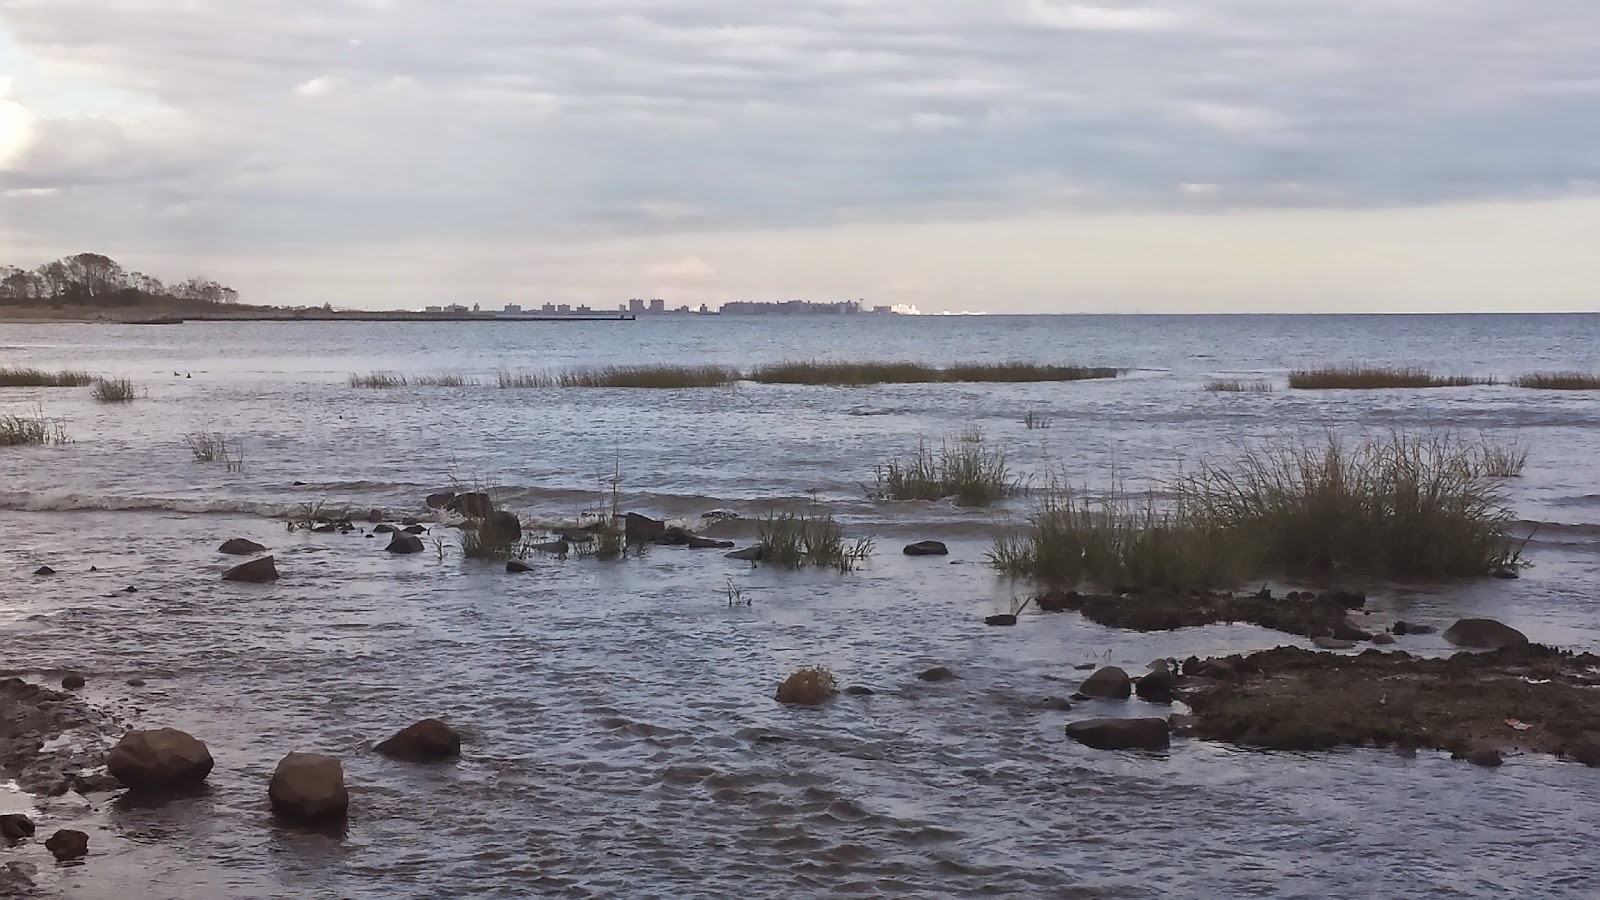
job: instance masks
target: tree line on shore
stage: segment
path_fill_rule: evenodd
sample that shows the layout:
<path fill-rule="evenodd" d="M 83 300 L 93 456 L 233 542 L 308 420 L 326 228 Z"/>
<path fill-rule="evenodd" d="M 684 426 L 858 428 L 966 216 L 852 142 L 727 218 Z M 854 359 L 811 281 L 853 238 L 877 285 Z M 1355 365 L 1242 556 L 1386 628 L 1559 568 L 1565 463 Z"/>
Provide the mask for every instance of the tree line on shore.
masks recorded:
<path fill-rule="evenodd" d="M 238 304 L 238 291 L 216 281 L 195 277 L 169 284 L 154 276 L 128 269 L 106 255 L 84 252 L 42 264 L 32 270 L 0 263 L 0 306 L 132 306 L 158 304 L 189 306 Z"/>

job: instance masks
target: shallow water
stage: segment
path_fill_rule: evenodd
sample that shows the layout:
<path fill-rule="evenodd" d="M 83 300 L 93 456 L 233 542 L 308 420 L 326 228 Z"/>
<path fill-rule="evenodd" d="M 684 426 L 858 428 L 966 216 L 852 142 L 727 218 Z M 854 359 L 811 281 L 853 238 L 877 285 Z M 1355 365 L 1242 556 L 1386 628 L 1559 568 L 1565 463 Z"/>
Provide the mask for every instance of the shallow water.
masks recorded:
<path fill-rule="evenodd" d="M 70 897 L 805 896 L 1594 896 L 1600 887 L 1592 771 L 1541 757 L 1515 757 L 1491 772 L 1425 753 L 1411 761 L 1374 751 L 1273 755 L 1180 739 L 1166 755 L 1109 755 L 1066 742 L 1064 723 L 1103 712 L 1159 714 L 1141 701 L 1046 711 L 1039 701 L 1073 693 L 1085 662 L 1140 668 L 1155 657 L 1226 653 L 1300 641 L 1246 625 L 1141 635 L 1099 627 L 1072 615 L 1026 615 L 1017 629 L 982 627 L 1018 594 L 980 564 L 997 513 L 862 500 L 873 464 L 974 423 L 1013 447 L 1019 469 L 1093 482 L 1157 477 L 1242 439 L 1273 433 L 1443 424 L 1521 439 L 1532 453 L 1511 499 L 1537 531 L 1532 568 L 1519 582 L 1373 586 L 1373 619 L 1436 622 L 1489 613 L 1550 644 L 1600 650 L 1595 399 L 1499 387 L 1420 392 L 1212 395 L 1199 389 L 1210 374 L 1281 374 L 1290 365 L 1366 360 L 1483 374 L 1600 367 L 1600 317 L 1174 319 L 660 320 L 624 325 L 368 325 L 0 326 L 0 364 L 66 365 L 133 376 L 150 396 L 127 407 L 96 407 L 83 391 L 0 390 L 0 413 L 37 404 L 65 420 L 73 445 L 0 451 L 0 667 L 47 679 L 70 667 L 89 676 L 88 696 L 143 725 L 184 727 L 208 742 L 218 762 L 207 794 L 154 809 L 120 809 L 106 798 L 46 800 L 41 821 L 91 831 L 91 857 L 58 869 L 31 843 L 4 855 L 40 864 L 39 883 Z M 542 560 L 522 578 L 445 553 L 391 559 L 376 538 L 290 533 L 268 516 L 314 500 L 410 514 L 452 474 L 495 482 L 521 511 L 553 520 L 593 505 L 601 478 L 620 465 L 629 509 L 693 519 L 717 506 L 746 513 L 812 492 L 880 550 L 862 573 L 781 573 L 674 547 L 619 564 Z M 502 391 L 493 387 L 354 390 L 343 383 L 349 371 L 468 372 L 658 360 L 735 364 L 825 355 L 950 361 L 996 357 L 1132 367 L 1129 379 L 1105 383 L 687 391 Z M 353 818 L 342 837 L 276 828 L 265 806 L 265 782 L 279 756 L 296 748 L 339 754 L 353 792 Z M 384 760 L 369 747 L 402 725 L 433 714 L 462 726 L 467 741 L 461 763 L 425 768 Z M 770 694 L 787 672 L 816 662 L 878 693 L 807 711 L 778 706 Z M 269 545 L 285 577 L 272 587 L 221 584 L 217 542 L 237 535 Z M 206 426 L 244 441 L 245 473 L 194 463 L 178 438 Z M 929 535 L 951 543 L 950 560 L 903 558 L 898 544 Z M 949 665 L 959 680 L 925 685 L 915 672 Z M 1028 432 L 1020 421 L 1030 409 L 1052 417 L 1052 428 Z M 1405 650 L 1445 652 L 1437 637 L 1407 637 Z M 728 522 L 711 531 L 745 539 L 751 526 Z M 729 608 L 730 582 L 754 604 Z M 46 562 L 61 573 L 43 581 L 28 574 Z"/>

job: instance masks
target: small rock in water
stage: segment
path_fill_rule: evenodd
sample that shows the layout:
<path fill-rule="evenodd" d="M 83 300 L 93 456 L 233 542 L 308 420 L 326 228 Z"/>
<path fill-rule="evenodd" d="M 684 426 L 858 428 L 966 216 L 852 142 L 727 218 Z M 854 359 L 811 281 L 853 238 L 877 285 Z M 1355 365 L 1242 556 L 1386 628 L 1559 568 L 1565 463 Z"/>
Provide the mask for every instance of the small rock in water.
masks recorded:
<path fill-rule="evenodd" d="M 1171 703 L 1174 698 L 1174 689 L 1176 685 L 1176 678 L 1169 669 L 1164 666 L 1150 672 L 1138 680 L 1135 689 L 1137 696 L 1147 701 L 1157 703 Z"/>
<path fill-rule="evenodd" d="M 218 548 L 220 553 L 232 555 L 250 555 L 266 551 L 266 547 L 256 542 L 240 538 L 234 538 L 226 541 Z"/>
<path fill-rule="evenodd" d="M 1504 566 L 1493 572 L 1495 578 L 1509 580 L 1519 579 L 1520 575 L 1519 570 L 1514 566 Z"/>
<path fill-rule="evenodd" d="M 1019 620 L 1015 614 L 998 614 L 986 617 L 984 621 L 987 626 L 1015 626 Z"/>
<path fill-rule="evenodd" d="M 432 509 L 442 509 L 447 507 L 456 497 L 455 492 L 437 492 L 427 496 L 425 500 L 426 505 Z"/>
<path fill-rule="evenodd" d="M 1097 664 L 1093 663 L 1086 663 L 1073 666 L 1076 671 L 1088 671 L 1097 668 Z"/>
<path fill-rule="evenodd" d="M 947 547 L 943 542 L 929 540 L 915 543 L 906 546 L 903 550 L 903 554 L 909 556 L 946 556 L 949 552 Z"/>
<path fill-rule="evenodd" d="M 133 730 L 123 736 L 106 758 L 107 771 L 124 786 L 137 791 L 157 791 L 187 788 L 202 783 L 213 769 L 213 760 L 205 743 L 178 729 L 161 728 L 148 730 Z"/>
<path fill-rule="evenodd" d="M 0 815 L 0 837 L 9 843 L 15 843 L 29 837 L 33 836 L 35 832 L 35 824 L 25 815 L 19 814 Z"/>
<path fill-rule="evenodd" d="M 649 543 L 666 534 L 667 528 L 665 522 L 630 512 L 624 515 L 624 526 L 625 538 L 628 543 Z"/>
<path fill-rule="evenodd" d="M 757 562 L 762 559 L 762 547 L 758 545 L 756 546 L 732 552 L 725 555 L 728 559 Z"/>
<path fill-rule="evenodd" d="M 403 529 L 404 533 L 412 535 L 420 535 L 426 533 L 427 529 L 419 524 L 408 525 Z"/>
<path fill-rule="evenodd" d="M 375 534 L 391 534 L 399 530 L 395 526 L 387 524 L 380 524 L 374 527 L 373 532 Z"/>
<path fill-rule="evenodd" d="M 38 568 L 33 574 L 40 577 L 49 576 L 57 574 L 55 570 L 47 565 Z"/>
<path fill-rule="evenodd" d="M 1381 645 L 1392 645 L 1397 642 L 1393 634 L 1386 632 L 1375 634 L 1372 640 L 1374 644 Z"/>
<path fill-rule="evenodd" d="M 1457 646 L 1472 648 L 1499 649 L 1509 647 L 1523 647 L 1529 644 L 1527 637 L 1521 632 L 1492 619 L 1482 618 L 1461 619 L 1444 632 L 1444 639 Z"/>
<path fill-rule="evenodd" d="M 131 594 L 133 593 L 137 593 L 138 589 L 131 585 L 124 588 L 122 592 Z"/>
<path fill-rule="evenodd" d="M 1170 726 L 1166 719 L 1158 718 L 1124 719 L 1103 719 L 1086 720 L 1069 724 L 1066 728 L 1066 736 L 1091 748 L 1103 750 L 1164 750 L 1170 746 Z"/>
<path fill-rule="evenodd" d="M 266 583 L 275 581 L 280 577 L 275 565 L 275 557 L 267 556 L 234 567 L 226 571 L 223 576 L 223 580 L 227 581 L 249 583 Z"/>
<path fill-rule="evenodd" d="M 869 687 L 859 686 L 851 686 L 845 689 L 846 694 L 854 696 L 874 696 L 876 692 Z"/>
<path fill-rule="evenodd" d="M 76 690 L 85 686 L 86 680 L 84 676 L 78 673 L 70 673 L 63 677 L 61 684 L 64 689 L 71 690 Z"/>
<path fill-rule="evenodd" d="M 377 752 L 393 758 L 417 761 L 435 761 L 459 757 L 461 741 L 459 733 L 444 722 L 430 718 L 412 724 L 376 746 Z"/>
<path fill-rule="evenodd" d="M 544 542 L 532 545 L 531 550 L 541 553 L 562 557 L 567 556 L 570 552 L 570 544 L 564 540 L 558 540 L 556 541 Z"/>
<path fill-rule="evenodd" d="M 131 687 L 142 687 L 146 685 L 146 679 L 135 677 L 127 679 L 126 684 Z"/>
<path fill-rule="evenodd" d="M 940 666 L 928 669 L 922 672 L 918 673 L 917 677 L 921 680 L 929 682 L 939 682 L 952 679 L 956 677 L 949 668 Z"/>
<path fill-rule="evenodd" d="M 1503 765 L 1503 758 L 1497 749 L 1490 747 L 1479 747 L 1465 754 L 1463 758 L 1473 765 L 1484 767 L 1497 767 Z"/>
<path fill-rule="evenodd" d="M 1038 708 L 1049 711 L 1058 711 L 1062 712 L 1071 711 L 1072 707 L 1072 703 L 1066 698 L 1058 697 L 1047 697 L 1042 699 L 1037 703 Z"/>
<path fill-rule="evenodd" d="M 422 541 L 414 535 L 400 533 L 396 533 L 391 542 L 386 548 L 387 552 L 394 554 L 413 554 L 420 553 L 425 549 Z"/>
<path fill-rule="evenodd" d="M 341 821 L 347 817 L 349 800 L 341 763 L 334 757 L 313 753 L 291 752 L 280 761 L 270 781 L 268 794 L 272 809 L 278 816 L 293 822 L 311 824 Z"/>
<path fill-rule="evenodd" d="M 1120 700 L 1130 697 L 1132 693 L 1131 679 L 1123 669 L 1112 665 L 1098 670 L 1083 683 L 1079 690 L 1085 697 Z"/>
<path fill-rule="evenodd" d="M 1323 636 L 1318 636 L 1311 639 L 1314 646 L 1320 649 L 1329 650 L 1343 650 L 1352 649 L 1354 645 L 1353 641 L 1339 639 Z"/>
<path fill-rule="evenodd" d="M 519 560 L 509 560 L 506 564 L 506 569 L 507 573 L 516 574 L 526 573 L 532 571 L 531 567 Z"/>
<path fill-rule="evenodd" d="M 88 836 L 82 831 L 63 829 L 54 833 L 45 843 L 46 847 L 59 862 L 81 858 L 87 854 L 88 844 Z"/>
<path fill-rule="evenodd" d="M 689 549 L 729 549 L 736 546 L 734 542 L 714 539 L 691 534 L 686 545 Z"/>

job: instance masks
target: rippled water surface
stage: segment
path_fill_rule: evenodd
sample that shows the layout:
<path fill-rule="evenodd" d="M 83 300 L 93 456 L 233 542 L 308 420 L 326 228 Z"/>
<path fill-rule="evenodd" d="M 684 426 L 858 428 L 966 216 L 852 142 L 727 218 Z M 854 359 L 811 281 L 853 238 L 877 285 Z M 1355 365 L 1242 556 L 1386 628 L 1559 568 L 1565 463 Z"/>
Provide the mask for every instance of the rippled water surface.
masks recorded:
<path fill-rule="evenodd" d="M 1515 583 L 1372 585 L 1374 617 L 1440 623 L 1490 613 L 1551 644 L 1600 650 L 1600 403 L 1594 395 L 1496 388 L 1303 394 L 1281 388 L 1289 367 L 1359 361 L 1501 377 L 1542 369 L 1600 369 L 1600 316 L 674 320 L 587 324 L 0 326 L 0 365 L 70 366 L 131 377 L 148 396 L 124 407 L 95 405 L 86 390 L 0 389 L 0 413 L 40 408 L 63 421 L 73 444 L 0 451 L 0 668 L 51 681 L 69 667 L 89 676 L 88 697 L 142 725 L 184 727 L 208 742 L 218 762 L 207 794 L 154 808 L 120 808 L 106 798 L 45 800 L 40 820 L 90 831 L 92 853 L 83 865 L 58 869 L 32 844 L 0 855 L 39 863 L 41 887 L 72 897 L 979 896 L 1144 897 L 1597 896 L 1600 783 L 1587 768 L 1521 756 L 1496 771 L 1375 751 L 1272 755 L 1182 739 L 1165 755 L 1104 754 L 1065 741 L 1064 723 L 1100 713 L 1159 713 L 1139 700 L 1056 711 L 1044 701 L 1072 694 L 1087 662 L 1141 668 L 1154 657 L 1243 651 L 1299 640 L 1245 625 L 1143 635 L 1099 627 L 1072 615 L 1027 616 L 1012 630 L 981 625 L 1020 594 L 981 565 L 995 522 L 1026 513 L 1027 501 L 988 511 L 864 500 L 873 465 L 978 424 L 1026 474 L 1092 484 L 1147 481 L 1272 434 L 1446 426 L 1522 441 L 1531 458 L 1510 499 L 1534 535 L 1532 569 Z M 565 519 L 594 506 L 602 480 L 619 469 L 629 509 L 692 521 L 714 507 L 746 515 L 710 532 L 745 542 L 751 517 L 775 504 L 821 501 L 880 550 L 856 575 L 753 569 L 713 552 L 665 548 L 620 564 L 542 559 L 522 578 L 458 557 L 451 530 L 418 557 L 390 558 L 372 537 L 289 533 L 275 516 L 314 501 L 409 516 L 452 478 L 489 484 L 529 519 Z M 800 388 L 751 385 L 699 391 L 499 390 L 493 372 L 656 361 L 747 365 L 783 359 L 869 357 L 944 362 L 1006 358 L 1128 367 L 1127 378 L 1094 383 Z M 354 798 L 348 831 L 337 837 L 278 829 L 265 808 L 265 782 L 279 756 L 298 748 L 342 757 Z M 440 768 L 394 763 L 372 753 L 370 744 L 422 716 L 443 716 L 465 732 L 463 760 Z M 770 700 L 784 674 L 816 662 L 877 693 L 800 711 Z M 269 545 L 284 577 L 272 587 L 221 584 L 217 543 L 237 535 Z M 375 370 L 474 375 L 488 386 L 355 390 L 346 376 Z M 194 462 L 180 437 L 196 429 L 223 431 L 245 448 L 243 473 Z M 1281 389 L 1265 395 L 1207 394 L 1201 386 L 1217 374 L 1273 378 Z M 949 560 L 906 559 L 899 544 L 927 536 L 949 542 Z M 914 674 L 939 664 L 959 679 L 927 685 Z M 1443 653 L 1442 641 L 1408 637 L 1407 650 Z M 1027 412 L 1050 418 L 1050 429 L 1027 430 Z M 28 574 L 46 562 L 61 574 L 43 581 Z M 753 605 L 728 607 L 729 584 Z M 0 791 L 0 807 L 32 802 Z"/>

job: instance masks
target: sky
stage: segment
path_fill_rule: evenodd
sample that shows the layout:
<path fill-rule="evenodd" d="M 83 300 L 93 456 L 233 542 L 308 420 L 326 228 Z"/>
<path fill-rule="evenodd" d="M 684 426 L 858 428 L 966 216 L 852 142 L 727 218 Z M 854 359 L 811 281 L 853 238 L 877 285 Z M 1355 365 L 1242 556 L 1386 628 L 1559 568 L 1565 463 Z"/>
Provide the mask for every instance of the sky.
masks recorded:
<path fill-rule="evenodd" d="M 1099 0 L 585 0 L 0 0 L 0 261 L 30 266 L 71 252 L 97 251 L 171 280 L 202 274 L 238 287 L 246 302 L 387 308 L 450 302 L 586 303 L 608 307 L 635 295 L 691 304 L 800 298 L 989 312 L 1361 312 L 1600 310 L 1600 4 L 1592 0 Z"/>

